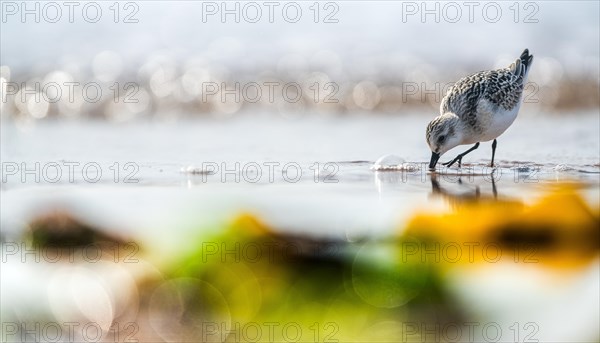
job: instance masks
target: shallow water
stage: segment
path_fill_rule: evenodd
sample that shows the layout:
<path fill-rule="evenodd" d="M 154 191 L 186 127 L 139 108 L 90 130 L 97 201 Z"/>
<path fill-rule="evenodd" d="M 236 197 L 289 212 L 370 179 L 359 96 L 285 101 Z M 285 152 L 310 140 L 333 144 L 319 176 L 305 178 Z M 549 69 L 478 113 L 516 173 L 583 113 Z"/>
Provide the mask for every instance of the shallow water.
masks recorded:
<path fill-rule="evenodd" d="M 24 221 L 38 209 L 49 205 L 74 207 L 84 215 L 107 225 L 128 228 L 148 235 L 174 218 L 224 218 L 240 211 L 253 211 L 264 217 L 267 222 L 281 229 L 346 238 L 350 235 L 383 235 L 391 233 L 409 216 L 419 209 L 445 208 L 447 203 L 440 194 L 461 197 L 486 197 L 515 198 L 528 202 L 533 201 L 547 185 L 563 181 L 577 181 L 586 185 L 584 194 L 593 204 L 598 204 L 600 171 L 600 128 L 597 113 L 573 115 L 536 117 L 523 115 L 498 141 L 496 170 L 487 167 L 491 153 L 490 143 L 486 143 L 466 157 L 462 168 L 439 169 L 434 181 L 425 166 L 430 154 L 424 140 L 424 128 L 431 118 L 429 114 L 404 117 L 368 117 L 328 118 L 306 117 L 289 120 L 250 115 L 228 120 L 205 120 L 182 122 L 152 122 L 118 125 L 96 122 L 44 122 L 28 128 L 5 122 L 2 126 L 2 220 L 6 231 L 16 226 L 6 224 Z M 395 155 L 402 164 L 401 171 L 372 171 L 375 161 L 387 154 Z M 449 159 L 466 148 L 457 147 L 441 160 Z"/>

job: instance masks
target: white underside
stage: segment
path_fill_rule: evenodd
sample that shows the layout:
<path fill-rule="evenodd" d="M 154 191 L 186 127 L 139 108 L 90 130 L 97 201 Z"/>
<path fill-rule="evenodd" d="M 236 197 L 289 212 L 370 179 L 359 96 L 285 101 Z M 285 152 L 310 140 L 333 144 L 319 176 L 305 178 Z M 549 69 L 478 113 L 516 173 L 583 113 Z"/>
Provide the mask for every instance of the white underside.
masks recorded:
<path fill-rule="evenodd" d="M 516 118 L 520 107 L 520 101 L 512 110 L 506 111 L 501 109 L 496 111 L 493 111 L 495 107 L 486 100 L 480 102 L 478 109 L 478 122 L 483 128 L 483 132 L 469 137 L 464 137 L 464 144 L 472 144 L 478 142 L 483 142 L 492 140 L 496 138 L 506 131 L 509 128 Z"/>

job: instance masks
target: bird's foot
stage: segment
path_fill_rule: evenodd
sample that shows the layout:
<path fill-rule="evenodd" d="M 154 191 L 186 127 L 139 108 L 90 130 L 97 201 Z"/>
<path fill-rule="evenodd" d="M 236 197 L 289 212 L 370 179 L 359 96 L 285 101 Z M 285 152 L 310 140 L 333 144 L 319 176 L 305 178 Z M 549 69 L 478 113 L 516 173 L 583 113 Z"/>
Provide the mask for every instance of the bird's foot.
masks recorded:
<path fill-rule="evenodd" d="M 458 162 L 458 167 L 461 168 L 462 156 L 458 155 L 460 156 L 458 156 L 452 160 L 441 164 L 447 167 L 451 167 L 454 163 Z"/>

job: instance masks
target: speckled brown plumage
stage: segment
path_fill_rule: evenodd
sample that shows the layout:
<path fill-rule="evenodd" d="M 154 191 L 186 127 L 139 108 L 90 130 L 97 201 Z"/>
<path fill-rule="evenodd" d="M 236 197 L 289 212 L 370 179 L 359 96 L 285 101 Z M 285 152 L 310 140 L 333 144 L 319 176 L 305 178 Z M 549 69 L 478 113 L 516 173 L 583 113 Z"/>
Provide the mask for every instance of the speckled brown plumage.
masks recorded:
<path fill-rule="evenodd" d="M 440 114 L 450 112 L 455 114 L 473 128 L 478 128 L 478 109 L 480 102 L 484 99 L 488 101 L 499 109 L 510 111 L 518 105 L 521 98 L 527 73 L 532 61 L 533 56 L 529 55 L 529 51 L 526 48 L 521 57 L 508 67 L 501 69 L 489 71 L 482 71 L 463 78 L 456 82 L 441 101 Z"/>

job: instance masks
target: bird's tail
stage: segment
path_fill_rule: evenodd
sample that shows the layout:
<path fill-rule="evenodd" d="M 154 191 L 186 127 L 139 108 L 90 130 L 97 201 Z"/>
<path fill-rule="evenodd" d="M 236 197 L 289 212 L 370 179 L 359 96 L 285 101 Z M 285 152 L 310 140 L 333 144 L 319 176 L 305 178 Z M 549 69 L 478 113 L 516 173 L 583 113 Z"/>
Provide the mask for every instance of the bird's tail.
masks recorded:
<path fill-rule="evenodd" d="M 530 55 L 528 49 L 525 49 L 521 55 L 520 58 L 510 65 L 509 69 L 516 75 L 521 77 L 524 83 L 526 81 L 528 73 L 531 67 L 533 60 L 533 55 Z"/>

